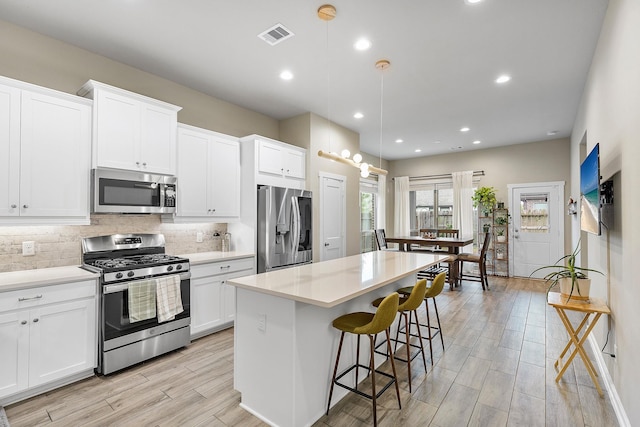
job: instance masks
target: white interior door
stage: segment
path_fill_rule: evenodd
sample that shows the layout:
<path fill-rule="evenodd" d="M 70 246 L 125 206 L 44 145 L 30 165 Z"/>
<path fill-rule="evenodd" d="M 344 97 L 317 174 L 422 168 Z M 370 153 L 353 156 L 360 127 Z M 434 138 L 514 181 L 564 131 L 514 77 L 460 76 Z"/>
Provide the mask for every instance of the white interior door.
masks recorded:
<path fill-rule="evenodd" d="M 509 185 L 510 210 L 512 217 L 513 232 L 511 234 L 511 270 L 514 276 L 521 277 L 529 277 L 536 268 L 555 263 L 561 256 L 564 245 L 564 228 L 563 213 L 564 181 L 554 183 L 544 183 Z M 538 272 L 533 277 L 542 277 L 545 272 Z"/>
<path fill-rule="evenodd" d="M 321 236 L 320 245 L 321 261 L 325 261 L 342 257 L 345 255 L 346 205 L 345 197 L 346 177 L 332 174 L 321 173 L 319 178 L 320 180 L 320 232 Z"/>

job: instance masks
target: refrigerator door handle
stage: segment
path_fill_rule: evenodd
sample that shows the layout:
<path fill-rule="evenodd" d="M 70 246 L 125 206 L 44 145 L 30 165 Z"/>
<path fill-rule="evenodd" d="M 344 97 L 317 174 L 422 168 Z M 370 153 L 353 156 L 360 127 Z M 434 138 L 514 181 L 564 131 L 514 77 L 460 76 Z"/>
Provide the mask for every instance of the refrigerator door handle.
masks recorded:
<path fill-rule="evenodd" d="M 297 197 L 293 195 L 292 200 L 292 209 L 293 223 L 291 239 L 292 250 L 294 262 L 297 261 L 300 236 L 300 209 Z"/>

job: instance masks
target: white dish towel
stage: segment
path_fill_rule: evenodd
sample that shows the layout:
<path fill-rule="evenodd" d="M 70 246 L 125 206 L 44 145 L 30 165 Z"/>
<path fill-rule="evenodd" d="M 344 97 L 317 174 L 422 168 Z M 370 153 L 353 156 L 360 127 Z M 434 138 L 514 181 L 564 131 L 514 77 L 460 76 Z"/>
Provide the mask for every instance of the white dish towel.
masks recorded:
<path fill-rule="evenodd" d="M 181 298 L 180 283 L 180 275 L 172 275 L 170 276 L 165 276 L 155 279 L 156 283 L 156 289 L 157 313 L 158 323 L 160 323 L 174 319 L 176 315 L 184 311 Z"/>

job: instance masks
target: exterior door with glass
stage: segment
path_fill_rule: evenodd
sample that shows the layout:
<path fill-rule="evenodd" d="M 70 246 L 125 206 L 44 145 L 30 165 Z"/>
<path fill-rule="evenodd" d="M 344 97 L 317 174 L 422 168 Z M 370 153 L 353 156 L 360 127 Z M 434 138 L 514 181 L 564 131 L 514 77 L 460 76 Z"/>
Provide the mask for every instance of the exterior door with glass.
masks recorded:
<path fill-rule="evenodd" d="M 564 182 L 553 182 L 549 183 L 521 184 L 512 184 L 508 185 L 510 209 L 513 220 L 513 228 L 510 258 L 511 262 L 510 269 L 515 277 L 529 277 L 535 269 L 555 263 L 561 256 L 564 245 L 564 225 L 563 216 Z M 542 277 L 545 272 L 538 272 L 533 277 Z"/>

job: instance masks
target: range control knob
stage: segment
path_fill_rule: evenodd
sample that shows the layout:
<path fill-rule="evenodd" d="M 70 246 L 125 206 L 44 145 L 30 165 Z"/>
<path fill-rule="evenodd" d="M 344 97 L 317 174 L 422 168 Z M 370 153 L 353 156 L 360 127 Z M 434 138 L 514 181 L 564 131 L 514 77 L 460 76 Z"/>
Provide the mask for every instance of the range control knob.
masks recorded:
<path fill-rule="evenodd" d="M 115 276 L 116 278 L 117 279 L 121 279 L 123 277 L 123 273 L 119 272 L 118 273 L 117 272 Z"/>
<path fill-rule="evenodd" d="M 133 271 L 129 271 L 128 273 L 127 271 L 127 275 L 128 277 L 132 277 L 134 276 L 134 272 Z"/>
<path fill-rule="evenodd" d="M 169 265 L 167 268 L 167 271 L 173 271 L 173 266 Z"/>
<path fill-rule="evenodd" d="M 176 270 L 180 270 L 182 269 L 182 265 L 180 264 L 179 263 L 176 267 Z"/>

